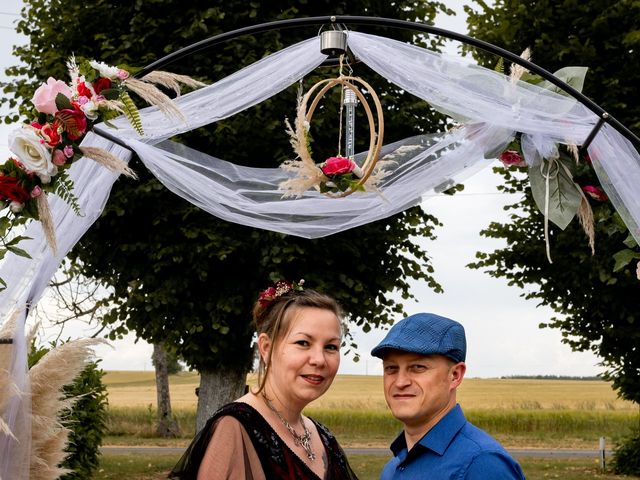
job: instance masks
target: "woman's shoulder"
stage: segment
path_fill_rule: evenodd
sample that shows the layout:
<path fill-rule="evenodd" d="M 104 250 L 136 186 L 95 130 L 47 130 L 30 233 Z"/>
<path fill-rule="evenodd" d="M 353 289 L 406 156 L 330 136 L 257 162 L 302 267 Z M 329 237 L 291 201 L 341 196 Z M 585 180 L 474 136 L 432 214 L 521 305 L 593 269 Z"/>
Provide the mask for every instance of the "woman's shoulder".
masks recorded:
<path fill-rule="evenodd" d="M 224 405 L 217 410 L 210 418 L 208 423 L 211 425 L 218 423 L 219 420 L 224 417 L 230 417 L 234 418 L 242 424 L 251 423 L 262 420 L 262 416 L 260 414 L 255 408 L 248 404 L 240 401 L 236 401 Z"/>

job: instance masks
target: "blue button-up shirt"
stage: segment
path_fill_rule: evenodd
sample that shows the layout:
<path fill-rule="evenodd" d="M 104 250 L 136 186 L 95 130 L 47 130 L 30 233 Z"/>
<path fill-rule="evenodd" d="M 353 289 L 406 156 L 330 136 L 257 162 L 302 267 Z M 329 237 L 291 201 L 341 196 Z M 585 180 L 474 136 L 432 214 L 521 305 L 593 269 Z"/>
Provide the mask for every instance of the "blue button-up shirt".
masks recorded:
<path fill-rule="evenodd" d="M 458 404 L 445 416 L 408 451 L 404 434 L 402 432 L 390 446 L 395 457 L 385 465 L 380 480 L 418 479 L 441 480 L 525 480 L 524 475 L 519 465 L 504 449 L 498 442 L 485 432 L 467 421 L 460 406 Z"/>

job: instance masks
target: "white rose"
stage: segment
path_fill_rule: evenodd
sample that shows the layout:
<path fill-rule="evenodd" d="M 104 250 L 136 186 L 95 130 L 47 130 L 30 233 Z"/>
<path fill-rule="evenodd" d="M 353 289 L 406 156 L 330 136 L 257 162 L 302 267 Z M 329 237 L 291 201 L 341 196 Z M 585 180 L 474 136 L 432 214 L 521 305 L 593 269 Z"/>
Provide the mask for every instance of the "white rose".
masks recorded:
<path fill-rule="evenodd" d="M 9 148 L 18 158 L 27 170 L 32 171 L 39 176 L 52 176 L 57 174 L 57 167 L 53 164 L 51 152 L 33 127 L 26 125 L 21 128 L 11 131 L 8 137 Z"/>
<path fill-rule="evenodd" d="M 98 71 L 102 77 L 113 79 L 111 80 L 116 79 L 119 71 L 117 67 L 110 66 L 102 62 L 97 61 L 93 60 L 89 62 L 91 67 Z"/>
<path fill-rule="evenodd" d="M 96 103 L 92 101 L 89 101 L 84 104 L 80 106 L 81 109 L 87 118 L 87 119 L 92 120 L 92 121 L 97 119 L 99 114 L 98 107 Z"/>
<path fill-rule="evenodd" d="M 24 205 L 25 204 L 14 201 L 12 201 L 9 206 L 10 210 L 14 213 L 18 213 L 20 212 L 24 209 Z"/>

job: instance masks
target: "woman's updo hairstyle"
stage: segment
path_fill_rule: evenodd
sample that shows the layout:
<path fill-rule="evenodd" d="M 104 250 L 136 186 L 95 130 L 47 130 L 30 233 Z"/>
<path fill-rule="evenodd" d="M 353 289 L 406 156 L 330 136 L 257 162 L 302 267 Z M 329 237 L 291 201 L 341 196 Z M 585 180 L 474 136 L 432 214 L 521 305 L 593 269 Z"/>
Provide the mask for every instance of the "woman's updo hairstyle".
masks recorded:
<path fill-rule="evenodd" d="M 342 310 L 334 298 L 310 289 L 303 289 L 304 279 L 297 283 L 291 283 L 281 280 L 261 293 L 253 308 L 253 321 L 258 335 L 264 333 L 271 339 L 271 343 L 268 356 L 268 364 L 259 354 L 258 379 L 258 390 L 252 393 L 257 394 L 263 391 L 271 363 L 274 346 L 282 340 L 289 330 L 295 310 L 301 307 L 311 307 L 330 311 L 336 315 L 342 332 Z"/>

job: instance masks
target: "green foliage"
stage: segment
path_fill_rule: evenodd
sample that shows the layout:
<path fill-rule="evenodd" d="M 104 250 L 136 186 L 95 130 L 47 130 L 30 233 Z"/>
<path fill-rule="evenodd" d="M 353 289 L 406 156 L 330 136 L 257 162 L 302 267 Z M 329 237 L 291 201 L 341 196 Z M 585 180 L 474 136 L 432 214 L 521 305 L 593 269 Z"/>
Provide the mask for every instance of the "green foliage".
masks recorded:
<path fill-rule="evenodd" d="M 70 254 L 85 275 L 113 288 L 113 308 L 103 319 L 113 327 L 114 338 L 130 329 L 149 342 L 168 345 L 193 368 L 206 371 L 221 368 L 245 371 L 252 361 L 250 311 L 257 294 L 271 280 L 305 278 L 308 286 L 335 295 L 348 313 L 350 321 L 367 329 L 391 323 L 404 309 L 388 293 L 398 291 L 405 300 L 411 298 L 408 279 L 420 280 L 440 292 L 427 254 L 414 241 L 420 237 L 432 239 L 438 220 L 416 207 L 387 219 L 325 238 L 308 240 L 236 225 L 217 219 L 169 192 L 135 158 L 131 163 L 140 180 L 121 179 L 114 187 L 105 212 Z M 61 1 L 27 0 L 17 29 L 29 39 L 27 45 L 13 49 L 23 63 L 6 71 L 12 82 L 4 86 L 5 98 L 0 101 L 26 115 L 31 109 L 28 101 L 38 83 L 49 76 L 64 76 L 64 62 L 71 53 L 111 64 L 145 65 L 181 48 L 225 31 L 260 22 L 298 17 L 358 12 L 385 17 L 433 20 L 437 11 L 450 12 L 442 2 L 319 1 L 315 2 L 228 2 L 157 0 L 120 4 L 116 10 L 108 0 L 97 0 L 88 4 Z M 257 167 L 274 166 L 293 155 L 284 126 L 284 118 L 295 114 L 297 85 L 278 96 L 233 117 L 182 136 L 180 140 L 190 146 L 237 163 Z M 169 70 L 211 83 L 276 50 L 317 34 L 317 26 L 247 36 L 171 64 Z M 389 142 L 444 126 L 444 118 L 405 92 L 389 84 L 362 65 L 354 65 L 355 74 L 365 77 L 383 98 L 386 110 L 385 137 Z M 337 139 L 338 95 L 324 100 L 324 110 L 314 117 L 314 152 L 319 159 L 333 156 Z M 324 69 L 305 78 L 306 87 L 338 72 Z M 412 41 L 410 32 L 380 28 L 372 31 Z M 436 48 L 441 40 L 424 36 L 421 43 Z M 359 135 L 357 150 L 367 149 L 367 139 Z M 361 111 L 356 125 L 367 125 Z"/>
<path fill-rule="evenodd" d="M 623 474 L 640 476 L 640 430 L 636 429 L 633 434 L 628 436 L 619 444 L 617 446 L 614 452 L 614 458 L 613 469 L 616 474 Z"/>
<path fill-rule="evenodd" d="M 80 397 L 71 409 L 63 412 L 62 419 L 71 429 L 68 446 L 66 450 L 69 454 L 62 466 L 74 471 L 61 477 L 61 480 L 91 480 L 99 465 L 100 448 L 103 438 L 106 433 L 106 417 L 107 395 L 106 388 L 102 381 L 105 372 L 98 367 L 99 360 L 88 364 L 72 384 L 64 387 L 63 391 L 67 398 Z"/>
<path fill-rule="evenodd" d="M 63 467 L 73 471 L 61 477 L 62 480 L 87 480 L 91 479 L 99 464 L 99 449 L 106 431 L 107 411 L 107 390 L 101 379 L 105 373 L 98 365 L 99 360 L 88 364 L 72 383 L 63 387 L 63 398 L 77 398 L 72 407 L 60 412 L 59 420 L 71 430 L 69 437 L 69 443 L 65 450 L 68 454 L 62 463 Z M 50 349 L 45 347 L 36 348 L 34 343 L 28 357 L 29 368 L 33 367 Z M 53 343 L 51 348 L 56 347 Z"/>
<path fill-rule="evenodd" d="M 139 135 L 144 135 L 144 131 L 141 120 L 139 112 L 135 104 L 128 93 L 129 92 L 124 91 L 120 93 L 120 100 L 122 101 L 124 114 Z"/>
<path fill-rule="evenodd" d="M 70 206 L 76 215 L 82 215 L 78 200 L 73 191 L 74 186 L 73 181 L 69 178 L 67 169 L 63 170 L 60 170 L 57 175 L 57 179 L 53 193 L 57 195 Z"/>
<path fill-rule="evenodd" d="M 525 179 L 512 171 L 497 169 L 505 180 L 502 191 L 522 194 L 521 201 L 506 208 L 511 211 L 509 224 L 492 223 L 482 234 L 506 240 L 507 246 L 492 253 L 477 253 L 479 261 L 471 266 L 485 269 L 492 276 L 506 278 L 509 283 L 524 290 L 523 295 L 555 310 L 558 315 L 541 326 L 560 329 L 565 343 L 579 351 L 591 350 L 601 358 L 606 371 L 605 378 L 610 380 L 623 398 L 640 403 L 640 317 L 637 305 L 640 283 L 636 277 L 635 244 L 627 245 L 628 231 L 610 204 L 593 202 L 596 236 L 596 256 L 591 255 L 580 227 L 574 220 L 564 231 L 551 226 L 552 265 L 545 260 L 543 236 L 543 217 L 538 212 Z M 480 0 L 476 0 L 479 12 L 468 7 L 470 35 L 516 52 L 532 46 L 533 61 L 551 72 L 561 66 L 580 65 L 588 67 L 590 72 L 583 92 L 633 130 L 640 131 L 640 92 L 637 87 L 640 76 L 637 66 L 640 61 L 640 47 L 636 33 L 640 28 L 640 4 L 633 0 L 610 1 L 606 0 L 535 2 L 524 0 L 497 0 L 492 8 Z M 599 181 L 592 169 L 583 164 L 577 170 L 574 177 L 579 185 L 598 185 Z M 492 65 L 496 62 L 485 52 L 476 52 L 477 57 L 483 64 Z M 618 253 L 626 248 L 633 253 Z"/>
<path fill-rule="evenodd" d="M 548 219 L 564 230 L 569 223 L 573 220 L 579 210 L 583 195 L 579 186 L 575 184 L 573 179 L 572 166 L 574 162 L 568 155 L 564 154 L 554 161 L 543 161 L 540 166 L 529 167 L 529 181 L 534 201 L 540 211 L 544 213 L 546 208 L 548 212 Z"/>

